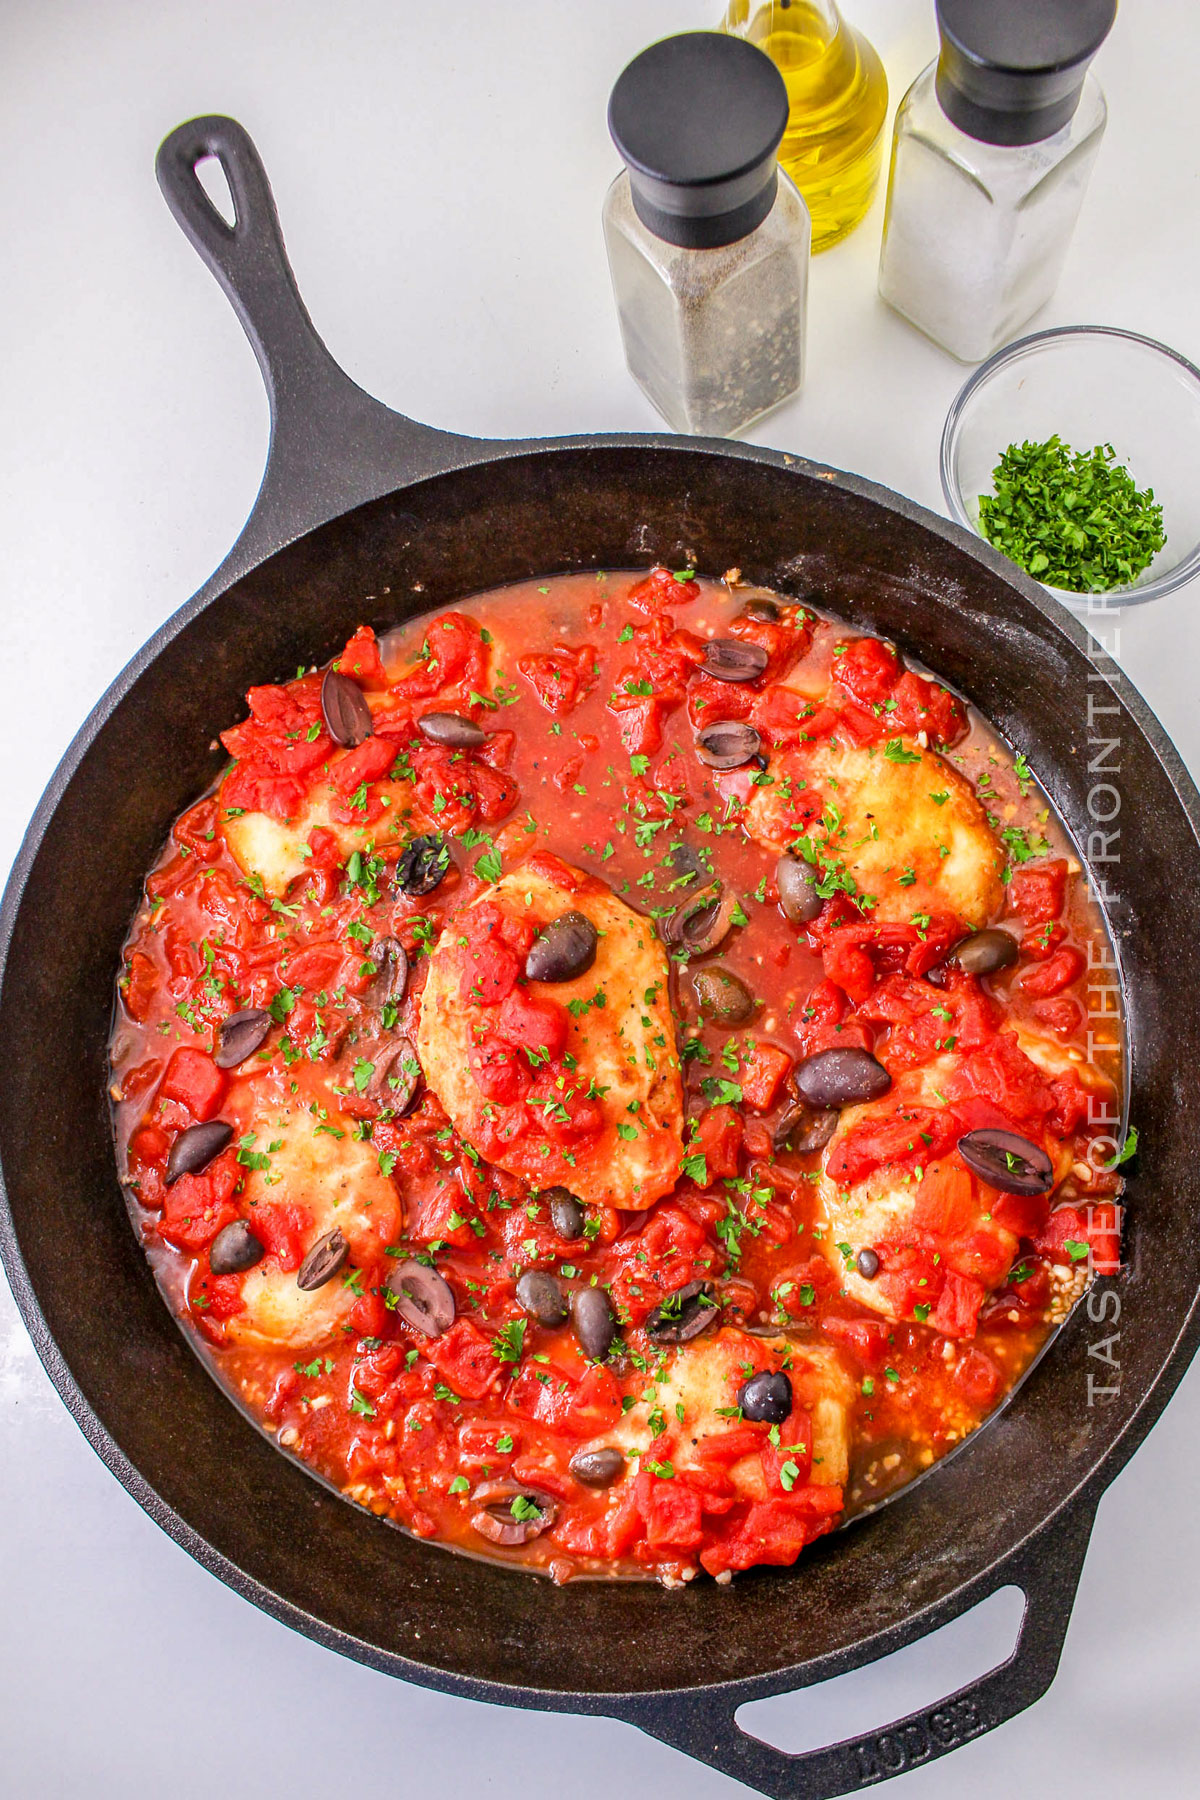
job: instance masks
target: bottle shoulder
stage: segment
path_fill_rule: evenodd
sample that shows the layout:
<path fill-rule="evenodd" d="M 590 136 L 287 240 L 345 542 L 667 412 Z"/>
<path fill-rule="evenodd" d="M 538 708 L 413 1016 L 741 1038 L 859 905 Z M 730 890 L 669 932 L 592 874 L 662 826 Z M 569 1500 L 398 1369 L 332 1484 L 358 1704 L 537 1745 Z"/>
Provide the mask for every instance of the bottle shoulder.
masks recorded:
<path fill-rule="evenodd" d="M 811 219 L 803 198 L 789 177 L 780 169 L 775 201 L 769 214 L 753 232 L 731 244 L 709 249 L 696 249 L 672 244 L 654 235 L 639 218 L 634 207 L 628 173 L 624 170 L 612 183 L 603 202 L 602 217 L 606 238 L 624 240 L 673 292 L 694 296 L 715 291 L 754 265 L 780 256 L 807 266 L 811 237 Z"/>
<path fill-rule="evenodd" d="M 917 143 L 997 198 L 1015 199 L 1039 185 L 1059 164 L 1097 148 L 1107 120 L 1107 106 L 1099 83 L 1090 71 L 1085 77 L 1078 106 L 1071 120 L 1056 133 L 1034 143 L 1014 146 L 991 144 L 972 138 L 949 120 L 936 96 L 936 61 L 918 75 L 899 105 L 896 121 L 896 146 L 899 153 L 907 142 Z"/>

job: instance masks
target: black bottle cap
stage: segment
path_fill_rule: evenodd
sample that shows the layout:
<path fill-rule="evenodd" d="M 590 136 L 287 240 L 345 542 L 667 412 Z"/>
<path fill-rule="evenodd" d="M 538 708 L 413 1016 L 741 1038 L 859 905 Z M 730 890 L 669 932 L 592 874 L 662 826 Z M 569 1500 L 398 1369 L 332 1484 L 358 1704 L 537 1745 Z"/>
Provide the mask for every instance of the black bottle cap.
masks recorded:
<path fill-rule="evenodd" d="M 613 88 L 608 113 L 609 129 L 630 175 L 633 204 L 640 220 L 658 237 L 683 247 L 706 248 L 732 243 L 752 232 L 771 211 L 777 188 L 776 152 L 788 121 L 788 95 L 783 79 L 767 55 L 745 40 L 717 32 L 692 32 L 669 37 L 647 48 L 626 67 Z"/>
<path fill-rule="evenodd" d="M 958 128 L 975 139 L 996 144 L 1019 145 L 1040 141 L 1064 127 L 1075 114 L 1089 62 L 1112 28 L 1118 0 L 936 0 L 941 49 L 936 76 L 936 94 L 943 111 Z"/>

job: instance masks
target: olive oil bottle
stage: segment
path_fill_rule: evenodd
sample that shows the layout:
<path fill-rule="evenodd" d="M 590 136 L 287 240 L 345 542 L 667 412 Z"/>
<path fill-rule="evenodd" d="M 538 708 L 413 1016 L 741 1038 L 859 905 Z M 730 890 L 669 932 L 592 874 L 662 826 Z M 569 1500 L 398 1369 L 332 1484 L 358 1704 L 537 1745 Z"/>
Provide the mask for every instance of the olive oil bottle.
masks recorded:
<path fill-rule="evenodd" d="M 837 242 L 859 223 L 870 205 L 881 169 L 888 90 L 884 68 L 871 44 L 843 20 L 835 0 L 730 0 L 722 25 L 724 31 L 747 38 L 770 56 L 783 76 L 789 96 L 789 119 L 777 159 L 804 196 L 812 218 L 814 253 Z"/>

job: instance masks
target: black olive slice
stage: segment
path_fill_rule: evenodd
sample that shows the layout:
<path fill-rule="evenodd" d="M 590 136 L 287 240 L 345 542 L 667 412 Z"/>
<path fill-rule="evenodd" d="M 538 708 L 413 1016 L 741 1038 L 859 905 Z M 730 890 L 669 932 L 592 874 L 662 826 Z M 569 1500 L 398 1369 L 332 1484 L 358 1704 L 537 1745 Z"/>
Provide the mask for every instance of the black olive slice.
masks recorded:
<path fill-rule="evenodd" d="M 350 748 L 357 747 L 373 734 L 372 716 L 363 692 L 354 680 L 334 669 L 328 669 L 324 676 L 321 689 L 321 709 L 328 733 L 339 746 Z"/>
<path fill-rule="evenodd" d="M 793 1407 L 792 1383 L 786 1373 L 762 1371 L 748 1378 L 739 1390 L 737 1398 L 744 1418 L 751 1421 L 782 1425 L 790 1415 Z"/>
<path fill-rule="evenodd" d="M 366 995 L 369 1005 L 381 1012 L 385 1006 L 400 1007 L 408 984 L 409 964 L 407 953 L 402 943 L 394 937 L 383 937 L 374 941 L 370 951 L 370 959 L 376 968 L 376 974 Z"/>
<path fill-rule="evenodd" d="M 1041 1147 L 1016 1134 L 997 1129 L 981 1128 L 968 1133 L 958 1140 L 957 1150 L 970 1169 L 991 1185 L 1005 1192 L 1027 1196 L 1045 1193 L 1053 1186 L 1054 1174 L 1051 1159 Z"/>
<path fill-rule="evenodd" d="M 704 672 L 722 681 L 741 683 L 753 681 L 763 674 L 769 659 L 767 650 L 757 643 L 735 639 L 712 639 L 705 645 L 703 665 Z"/>
<path fill-rule="evenodd" d="M 460 749 L 476 749 L 486 744 L 486 734 L 477 723 L 464 715 L 447 712 L 429 712 L 417 719 L 418 728 L 423 736 L 430 741 L 446 747 Z"/>
<path fill-rule="evenodd" d="M 730 1027 L 746 1023 L 753 1015 L 757 1002 L 743 981 L 730 971 L 718 966 L 697 970 L 691 977 L 699 1006 L 717 1024 Z"/>
<path fill-rule="evenodd" d="M 986 929 L 970 934 L 956 943 L 946 955 L 946 962 L 968 974 L 979 976 L 993 974 L 1014 965 L 1018 957 L 1018 944 L 1008 932 L 998 929 Z"/>
<path fill-rule="evenodd" d="M 542 1490 L 510 1481 L 496 1481 L 482 1484 L 471 1497 L 478 1507 L 471 1517 L 472 1527 L 490 1542 L 504 1548 L 518 1547 L 537 1537 L 554 1523 L 558 1510 L 558 1501 Z"/>
<path fill-rule="evenodd" d="M 815 1110 L 803 1100 L 798 1099 L 787 1103 L 772 1132 L 773 1146 L 777 1152 L 789 1151 L 797 1155 L 806 1155 L 823 1149 L 832 1137 L 837 1126 L 839 1115 L 835 1109 Z"/>
<path fill-rule="evenodd" d="M 449 848 L 443 836 L 437 832 L 414 838 L 395 864 L 395 882 L 400 891 L 412 897 L 421 897 L 433 891 L 440 885 L 450 866 Z"/>
<path fill-rule="evenodd" d="M 439 1337 L 454 1323 L 457 1308 L 454 1293 L 446 1280 L 434 1269 L 413 1259 L 400 1263 L 390 1273 L 385 1285 L 396 1301 L 394 1309 L 405 1322 L 428 1337 Z"/>
<path fill-rule="evenodd" d="M 823 1050 L 807 1058 L 798 1065 L 792 1078 L 802 1098 L 815 1108 L 842 1108 L 879 1097 L 891 1087 L 891 1077 L 886 1068 L 869 1052 L 856 1048 Z"/>
<path fill-rule="evenodd" d="M 176 1137 L 169 1152 L 165 1179 L 168 1186 L 183 1176 L 202 1172 L 232 1141 L 234 1128 L 224 1121 L 215 1120 L 188 1127 Z"/>
<path fill-rule="evenodd" d="M 246 1220 L 238 1219 L 223 1228 L 212 1241 L 209 1250 L 209 1262 L 213 1275 L 218 1276 L 244 1272 L 262 1260 L 266 1253 L 264 1244 L 255 1236 Z"/>
<path fill-rule="evenodd" d="M 546 1328 L 553 1329 L 564 1323 L 568 1316 L 568 1308 L 560 1284 L 553 1275 L 542 1271 L 527 1270 L 518 1278 L 515 1288 L 516 1299 L 525 1312 Z"/>
<path fill-rule="evenodd" d="M 712 881 L 704 887 L 689 894 L 662 923 L 662 935 L 669 945 L 686 949 L 692 955 L 699 956 L 715 950 L 724 940 L 732 926 L 734 914 L 738 904 L 735 897 L 723 894 L 722 885 L 719 881 Z"/>
<path fill-rule="evenodd" d="M 780 907 L 787 919 L 794 923 L 808 923 L 817 917 L 823 909 L 824 901 L 817 892 L 817 886 L 822 877 L 819 867 L 786 853 L 780 857 L 776 866 L 776 881 Z"/>
<path fill-rule="evenodd" d="M 576 911 L 569 911 L 553 921 L 538 935 L 528 953 L 525 965 L 525 974 L 528 979 L 551 983 L 566 982 L 587 972 L 595 962 L 598 940 L 597 928 L 586 916 Z"/>
<path fill-rule="evenodd" d="M 696 1281 L 686 1285 L 667 1297 L 646 1319 L 644 1328 L 651 1341 L 660 1344 L 678 1344 L 690 1340 L 717 1322 L 721 1309 L 714 1299 L 708 1282 Z"/>
<path fill-rule="evenodd" d="M 728 770 L 745 765 L 757 756 L 762 746 L 761 735 L 751 724 L 738 721 L 713 721 L 697 733 L 694 741 L 697 757 L 706 765 L 718 770 Z"/>
<path fill-rule="evenodd" d="M 609 1354 L 616 1332 L 616 1323 L 608 1296 L 600 1287 L 577 1288 L 571 1295 L 571 1314 L 574 1333 L 588 1358 L 599 1361 Z"/>
<path fill-rule="evenodd" d="M 266 1009 L 252 1008 L 233 1013 L 220 1024 L 217 1035 L 218 1041 L 213 1060 L 222 1069 L 234 1068 L 244 1062 L 260 1048 L 269 1034 L 273 1023 L 270 1013 Z"/>
<path fill-rule="evenodd" d="M 304 1292 L 316 1291 L 335 1277 L 349 1256 L 349 1244 L 340 1229 L 334 1228 L 316 1241 L 304 1259 L 297 1274 L 297 1286 Z"/>
<path fill-rule="evenodd" d="M 565 1187 L 555 1186 L 542 1192 L 541 1198 L 549 1202 L 551 1222 L 558 1236 L 567 1241 L 573 1241 L 582 1236 L 586 1220 L 585 1210 L 581 1201 Z"/>
<path fill-rule="evenodd" d="M 567 1466 L 575 1480 L 586 1486 L 598 1488 L 608 1487 L 621 1475 L 625 1467 L 625 1457 L 621 1451 L 611 1445 L 592 1449 L 582 1449 L 575 1452 Z"/>

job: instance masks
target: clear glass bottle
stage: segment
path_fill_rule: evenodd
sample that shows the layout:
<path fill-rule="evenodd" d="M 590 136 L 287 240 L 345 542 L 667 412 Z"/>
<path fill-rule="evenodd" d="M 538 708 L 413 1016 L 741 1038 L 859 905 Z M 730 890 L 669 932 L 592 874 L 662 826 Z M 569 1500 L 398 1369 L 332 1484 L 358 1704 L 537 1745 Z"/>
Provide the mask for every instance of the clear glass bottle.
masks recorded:
<path fill-rule="evenodd" d="M 959 360 L 978 363 L 1011 339 L 1051 296 L 1057 284 L 1105 126 L 1107 109 L 1099 85 L 1086 68 L 1116 15 L 1113 0 L 978 0 L 937 0 L 942 53 L 912 84 L 896 115 L 878 289 L 889 304 Z"/>
<path fill-rule="evenodd" d="M 614 87 L 609 124 L 627 168 L 611 185 L 604 204 L 602 224 L 629 371 L 668 423 L 683 433 L 730 436 L 795 394 L 802 383 L 811 223 L 801 196 L 774 159 L 787 118 L 787 90 L 770 60 L 747 43 L 716 33 L 687 33 L 653 46 L 629 65 Z"/>
<path fill-rule="evenodd" d="M 789 118 L 777 159 L 801 192 L 812 220 L 814 254 L 842 240 L 861 220 L 871 204 L 881 169 L 889 88 L 881 60 L 869 41 L 844 19 L 835 0 L 730 0 L 721 28 L 749 40 L 763 50 L 781 71 L 789 95 Z"/>

